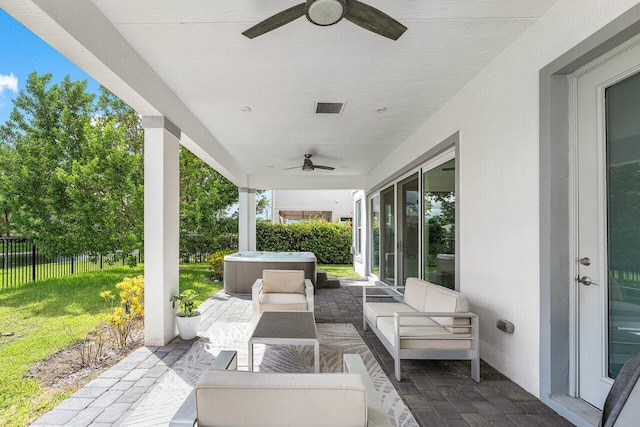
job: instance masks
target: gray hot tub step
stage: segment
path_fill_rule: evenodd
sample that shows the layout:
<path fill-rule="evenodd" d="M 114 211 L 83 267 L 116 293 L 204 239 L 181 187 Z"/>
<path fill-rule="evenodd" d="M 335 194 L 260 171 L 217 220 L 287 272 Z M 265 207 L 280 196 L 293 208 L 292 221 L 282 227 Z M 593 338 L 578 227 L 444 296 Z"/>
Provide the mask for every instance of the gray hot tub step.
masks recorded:
<path fill-rule="evenodd" d="M 320 284 L 326 281 L 327 281 L 328 277 L 326 271 L 320 269 L 316 271 L 316 280 L 317 284 Z"/>

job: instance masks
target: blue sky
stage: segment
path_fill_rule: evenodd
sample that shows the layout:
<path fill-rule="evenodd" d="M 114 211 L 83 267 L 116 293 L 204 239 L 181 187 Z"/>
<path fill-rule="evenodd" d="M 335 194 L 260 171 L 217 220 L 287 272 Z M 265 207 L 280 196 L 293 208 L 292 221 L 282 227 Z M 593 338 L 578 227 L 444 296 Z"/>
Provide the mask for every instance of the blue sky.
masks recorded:
<path fill-rule="evenodd" d="M 52 73 L 54 82 L 61 81 L 66 75 L 70 75 L 73 80 L 88 80 L 88 90 L 97 93 L 100 85 L 89 76 L 10 16 L 4 10 L 0 9 L 0 123 L 5 123 L 13 107 L 11 100 L 17 96 L 20 89 L 24 87 L 28 75 L 35 71 L 39 74 Z"/>

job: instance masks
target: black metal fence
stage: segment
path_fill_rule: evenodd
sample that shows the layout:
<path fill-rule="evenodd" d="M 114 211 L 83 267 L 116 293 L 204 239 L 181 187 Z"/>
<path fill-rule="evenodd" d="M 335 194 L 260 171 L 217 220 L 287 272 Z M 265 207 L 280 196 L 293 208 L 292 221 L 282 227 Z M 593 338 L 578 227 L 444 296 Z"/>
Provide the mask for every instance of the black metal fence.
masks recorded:
<path fill-rule="evenodd" d="M 33 281 L 56 277 L 61 277 L 77 273 L 99 270 L 126 265 L 128 256 L 117 254 L 107 256 L 93 255 L 80 255 L 68 257 L 59 256 L 52 258 L 48 258 L 38 251 L 36 246 L 27 239 L 13 238 L 0 238 L 0 289 L 10 288 Z M 139 250 L 130 255 L 137 257 L 138 262 L 143 261 Z"/>
<path fill-rule="evenodd" d="M 181 253 L 180 256 L 180 262 L 185 264 L 194 263 L 205 263 L 207 262 L 207 258 L 212 254 L 208 252 L 204 253 Z"/>

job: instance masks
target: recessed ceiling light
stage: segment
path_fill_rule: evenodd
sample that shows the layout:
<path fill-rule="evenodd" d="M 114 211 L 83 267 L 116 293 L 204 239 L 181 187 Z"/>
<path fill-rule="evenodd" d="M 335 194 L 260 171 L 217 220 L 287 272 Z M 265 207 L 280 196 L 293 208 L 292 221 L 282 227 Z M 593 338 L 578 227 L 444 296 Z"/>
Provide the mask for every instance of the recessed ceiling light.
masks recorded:
<path fill-rule="evenodd" d="M 376 112 L 381 113 L 386 111 L 387 109 L 387 107 L 385 106 L 378 106 L 375 110 Z"/>
<path fill-rule="evenodd" d="M 251 107 L 247 106 L 242 106 L 240 109 L 241 112 L 248 113 L 252 111 Z"/>

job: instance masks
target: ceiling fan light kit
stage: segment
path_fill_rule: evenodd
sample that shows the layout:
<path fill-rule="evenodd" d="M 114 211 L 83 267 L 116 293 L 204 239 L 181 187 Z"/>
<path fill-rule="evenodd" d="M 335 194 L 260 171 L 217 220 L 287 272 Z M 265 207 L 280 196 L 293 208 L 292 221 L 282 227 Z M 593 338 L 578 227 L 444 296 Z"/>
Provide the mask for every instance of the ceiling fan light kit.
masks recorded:
<path fill-rule="evenodd" d="M 321 26 L 329 26 L 335 24 L 344 18 L 364 29 L 396 41 L 408 29 L 404 25 L 378 9 L 356 0 L 305 0 L 307 1 L 280 12 L 260 22 L 254 26 L 246 30 L 242 34 L 251 39 L 276 29 L 305 15 L 311 23 Z"/>
<path fill-rule="evenodd" d="M 313 171 L 314 169 L 314 168 L 313 164 L 309 158 L 305 158 L 302 168 L 303 171 Z"/>
<path fill-rule="evenodd" d="M 307 2 L 307 11 L 306 15 L 309 21 L 320 26 L 327 26 L 332 25 L 340 21 L 344 17 L 346 10 L 345 0 L 316 0 Z"/>

